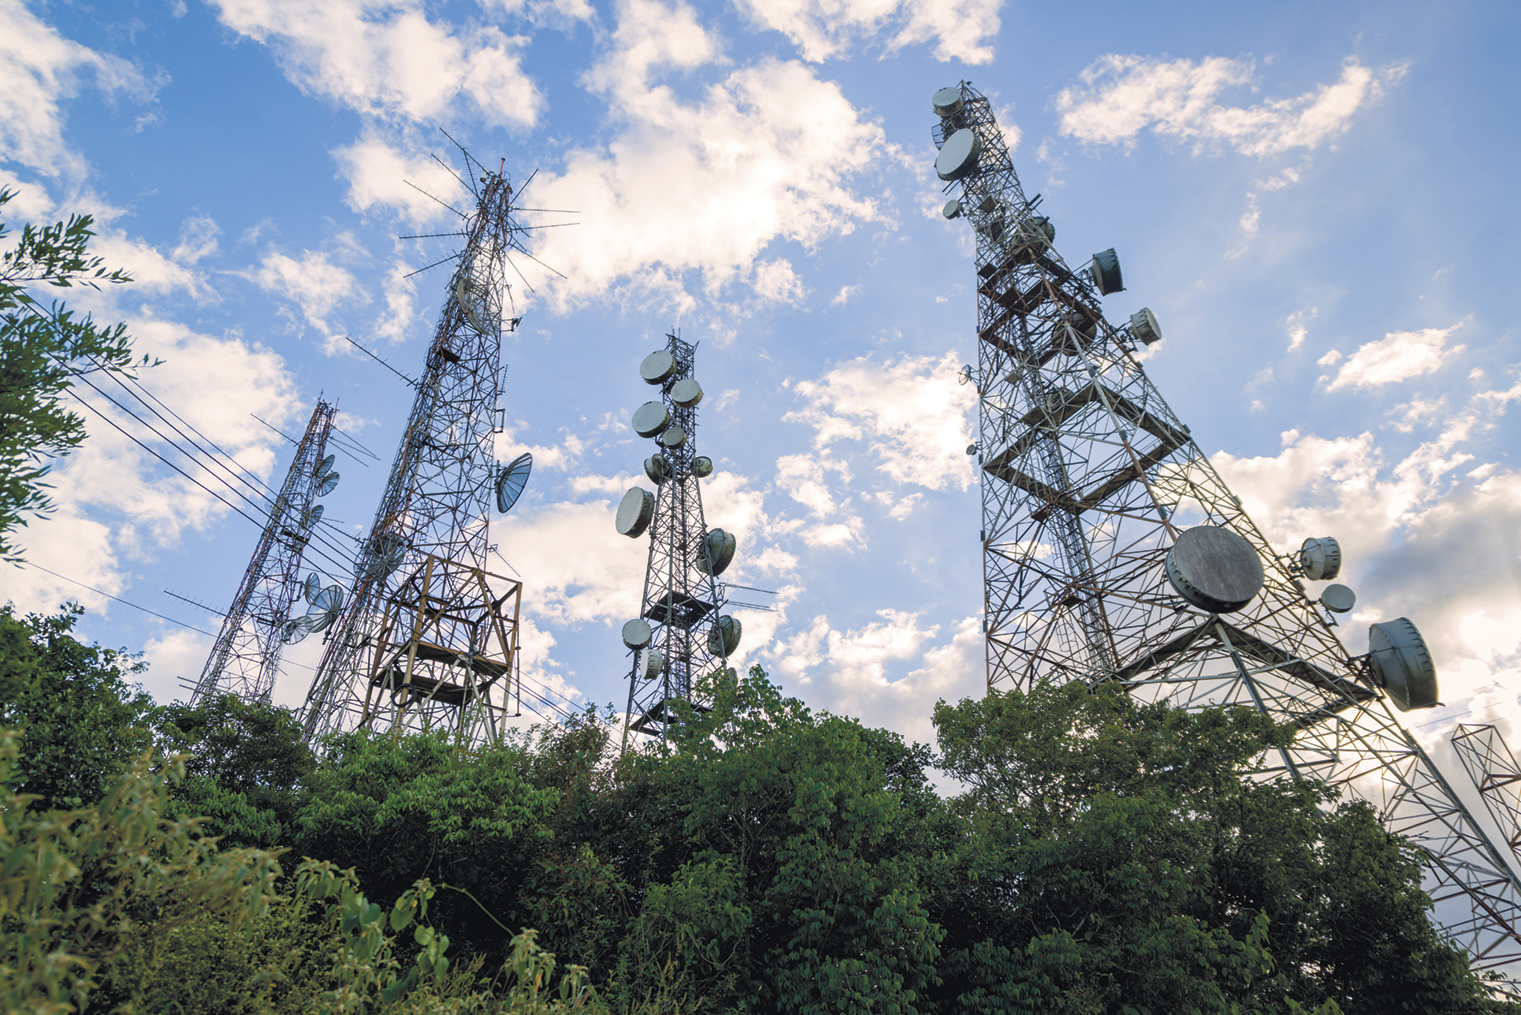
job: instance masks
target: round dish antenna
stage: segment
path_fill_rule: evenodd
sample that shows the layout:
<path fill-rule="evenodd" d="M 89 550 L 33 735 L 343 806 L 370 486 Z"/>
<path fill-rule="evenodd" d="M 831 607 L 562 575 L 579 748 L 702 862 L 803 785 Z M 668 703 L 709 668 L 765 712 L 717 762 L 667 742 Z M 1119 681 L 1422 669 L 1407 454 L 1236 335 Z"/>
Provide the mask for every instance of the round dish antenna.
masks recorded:
<path fill-rule="evenodd" d="M 1022 263 L 1030 263 L 1052 246 L 1056 232 L 1054 226 L 1046 216 L 1034 216 L 1023 220 L 1013 238 L 1016 258 Z"/>
<path fill-rule="evenodd" d="M 1093 255 L 1090 271 L 1094 282 L 1098 288 L 1101 295 L 1107 295 L 1124 290 L 1119 262 L 1115 249 L 1111 248 Z"/>
<path fill-rule="evenodd" d="M 333 454 L 329 454 L 321 459 L 315 468 L 314 472 L 314 476 L 319 479 L 331 470 L 335 466 L 336 456 Z"/>
<path fill-rule="evenodd" d="M 649 645 L 652 635 L 652 631 L 648 622 L 641 618 L 636 618 L 624 623 L 621 635 L 624 644 L 630 649 L 637 650 Z"/>
<path fill-rule="evenodd" d="M 532 468 L 532 453 L 524 453 L 513 460 L 504 470 L 499 477 L 496 484 L 496 498 L 498 511 L 504 513 L 510 511 L 525 488 Z"/>
<path fill-rule="evenodd" d="M 635 410 L 631 420 L 634 431 L 641 437 L 654 437 L 666 430 L 670 422 L 669 413 L 662 401 L 651 401 L 645 403 Z"/>
<path fill-rule="evenodd" d="M 659 486 L 669 477 L 669 466 L 665 458 L 658 454 L 644 460 L 644 469 L 648 478 Z"/>
<path fill-rule="evenodd" d="M 642 672 L 645 680 L 651 680 L 658 676 L 664 666 L 664 657 L 658 649 L 652 647 L 645 650 Z"/>
<path fill-rule="evenodd" d="M 1369 631 L 1371 668 L 1374 678 L 1401 711 L 1431 707 L 1438 704 L 1438 683 L 1433 661 L 1425 643 L 1416 626 L 1406 618 L 1397 619 L 1372 625 Z"/>
<path fill-rule="evenodd" d="M 1313 537 L 1304 540 L 1299 555 L 1299 563 L 1307 578 L 1314 581 L 1334 579 L 1338 576 L 1342 562 L 1342 555 L 1338 541 L 1331 537 Z"/>
<path fill-rule="evenodd" d="M 679 426 L 671 426 L 660 436 L 660 441 L 665 447 L 673 449 L 681 447 L 687 441 L 687 432 Z"/>
<path fill-rule="evenodd" d="M 1244 607 L 1258 594 L 1264 583 L 1264 571 L 1258 554 L 1244 537 L 1228 529 L 1212 526 L 1200 525 L 1183 532 L 1166 556 L 1165 575 L 1178 594 L 1191 604 L 1212 613 L 1234 612 Z"/>
<path fill-rule="evenodd" d="M 952 116 L 961 111 L 963 104 L 960 88 L 952 86 L 939 89 L 934 94 L 932 98 L 933 108 L 935 115 L 943 117 Z"/>
<path fill-rule="evenodd" d="M 645 357 L 640 366 L 641 377 L 649 384 L 654 385 L 662 384 L 676 371 L 676 362 L 672 353 L 666 350 L 658 350 Z"/>
<path fill-rule="evenodd" d="M 372 538 L 371 546 L 372 555 L 361 576 L 372 581 L 380 581 L 387 577 L 401 565 L 405 557 L 406 543 L 402 537 L 394 533 L 382 533 Z"/>
<path fill-rule="evenodd" d="M 1154 314 L 1149 308 L 1143 308 L 1130 317 L 1131 328 L 1134 335 L 1147 346 L 1153 344 L 1162 338 L 1161 330 Z"/>
<path fill-rule="evenodd" d="M 943 208 L 943 216 L 950 221 L 961 216 L 963 212 L 961 201 L 953 199 L 945 204 Z"/>
<path fill-rule="evenodd" d="M 1348 613 L 1353 609 L 1356 603 L 1356 594 L 1348 586 L 1340 584 L 1331 584 L 1324 589 L 1319 600 L 1326 609 L 1334 613 Z"/>
<path fill-rule="evenodd" d="M 308 507 L 303 518 L 301 527 L 304 529 L 309 529 L 319 522 L 322 518 L 325 512 L 325 506 L 319 504 Z"/>
<path fill-rule="evenodd" d="M 703 397 L 703 391 L 698 381 L 694 378 L 687 377 L 677 381 L 671 389 L 671 399 L 678 407 L 686 409 L 692 408 L 699 404 Z"/>
<path fill-rule="evenodd" d="M 307 575 L 303 583 L 303 597 L 309 604 L 315 601 L 315 598 L 321 590 L 319 575 L 314 572 Z"/>
<path fill-rule="evenodd" d="M 284 644 L 291 645 L 298 643 L 314 630 L 314 620 L 309 614 L 289 621 L 283 627 L 281 639 Z"/>
<path fill-rule="evenodd" d="M 335 622 L 343 602 L 343 588 L 335 584 L 321 590 L 311 603 L 311 607 L 305 618 L 311 620 L 310 631 L 314 633 L 325 630 Z"/>
<path fill-rule="evenodd" d="M 502 257 L 494 241 L 477 248 L 466 265 L 460 271 L 455 280 L 455 295 L 462 312 L 473 328 L 484 334 L 492 332 L 501 322 L 501 308 L 497 287 L 492 282 L 495 264 Z"/>
<path fill-rule="evenodd" d="M 698 478 L 705 478 L 713 473 L 714 465 L 710 457 L 704 456 L 698 456 L 693 461 L 691 468 L 692 474 Z"/>
<path fill-rule="evenodd" d="M 645 532 L 653 515 L 655 507 L 655 496 L 642 488 L 635 487 L 629 490 L 621 500 L 615 516 L 615 528 L 621 534 L 636 539 Z"/>
<path fill-rule="evenodd" d="M 737 619 L 729 615 L 723 615 L 710 628 L 707 642 L 709 650 L 713 655 L 724 657 L 731 655 L 737 648 L 741 638 L 742 626 Z"/>
<path fill-rule="evenodd" d="M 315 491 L 315 495 L 319 497 L 325 496 L 331 493 L 336 487 L 340 479 L 340 474 L 335 471 L 328 471 L 319 478 L 317 484 Z"/>
<path fill-rule="evenodd" d="M 724 571 L 732 561 L 736 547 L 736 537 L 722 529 L 712 529 L 700 545 L 695 565 L 698 570 L 716 577 Z"/>
<path fill-rule="evenodd" d="M 975 132 L 967 128 L 962 128 L 954 133 L 946 140 L 935 161 L 935 169 L 940 179 L 947 181 L 959 180 L 976 170 L 982 149 L 982 142 Z"/>

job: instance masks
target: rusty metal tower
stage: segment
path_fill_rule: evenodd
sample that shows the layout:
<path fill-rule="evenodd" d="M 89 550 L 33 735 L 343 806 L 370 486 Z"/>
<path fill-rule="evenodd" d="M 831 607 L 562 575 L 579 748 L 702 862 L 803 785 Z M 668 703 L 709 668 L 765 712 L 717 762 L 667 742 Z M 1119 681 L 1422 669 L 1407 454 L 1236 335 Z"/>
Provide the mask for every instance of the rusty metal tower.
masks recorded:
<path fill-rule="evenodd" d="M 1334 584 L 1312 599 L 1305 582 L 1335 578 L 1341 555 L 1334 539 L 1310 539 L 1296 556 L 1276 554 L 1146 374 L 1135 352 L 1162 337 L 1159 323 L 1147 308 L 1114 325 L 1101 310 L 1101 297 L 1123 289 L 1118 256 L 1108 249 L 1080 268 L 1068 265 L 1054 250 L 1055 228 L 1040 212 L 1040 196 L 1026 197 L 987 98 L 965 82 L 934 94 L 936 171 L 952 194 L 944 215 L 970 224 L 977 241 L 977 366 L 962 371 L 979 395 L 979 440 L 970 449 L 981 469 L 987 682 L 990 689 L 1027 688 L 1042 681 L 1118 683 L 1138 697 L 1189 707 L 1236 705 L 1254 708 L 1300 731 L 1292 748 L 1263 759 L 1263 771 L 1319 778 L 1372 801 L 1390 830 L 1407 835 L 1425 850 L 1436 917 L 1482 968 L 1521 960 L 1521 881 L 1395 713 L 1437 704 L 1435 671 L 1420 635 L 1405 618 L 1373 625 L 1368 655 L 1352 656 L 1334 633 L 1335 615 L 1351 609 L 1352 591 Z"/>
<path fill-rule="evenodd" d="M 269 508 L 268 519 L 200 677 L 193 686 L 190 702 L 193 706 L 229 693 L 245 702 L 268 701 L 277 675 L 282 645 L 304 635 L 332 617 L 320 610 L 309 620 L 290 621 L 291 609 L 303 586 L 300 576 L 303 554 L 324 509 L 314 501 L 332 491 L 340 478 L 332 469 L 334 457 L 325 453 L 336 409 L 332 404 L 319 399 L 280 489 Z"/>
<path fill-rule="evenodd" d="M 487 168 L 465 153 L 465 183 L 476 201 L 470 213 L 460 212 L 460 230 L 442 235 L 460 238 L 444 307 L 415 387 L 415 398 L 375 519 L 356 560 L 354 583 L 340 621 L 334 626 L 301 714 L 306 739 L 355 728 L 450 731 L 465 743 L 494 738 L 507 707 L 516 662 L 521 583 L 488 571 L 490 514 L 509 510 L 526 482 L 531 461 L 526 454 L 504 468 L 494 460 L 494 435 L 500 431 L 501 338 L 512 304 L 507 274 L 514 250 L 527 256 L 521 242 L 523 227 L 514 220 L 513 188 L 504 170 Z"/>
<path fill-rule="evenodd" d="M 678 701 L 704 708 L 697 686 L 698 677 L 727 670 L 727 660 L 740 643 L 741 625 L 734 617 L 724 614 L 725 587 L 718 577 L 729 566 L 735 551 L 735 537 L 721 529 L 707 529 L 698 481 L 713 473 L 712 460 L 696 454 L 696 408 L 704 393 L 693 375 L 695 347 L 671 332 L 665 347 L 646 356 L 640 366 L 640 375 L 650 385 L 659 386 L 661 397 L 641 405 L 632 415 L 632 427 L 641 438 L 653 439 L 654 453 L 643 462 L 646 475 L 656 486 L 655 494 L 640 486 L 628 490 L 617 509 L 615 523 L 619 533 L 634 539 L 649 531 L 650 547 L 639 616 L 623 625 L 622 640 L 631 657 L 623 746 L 626 750 L 630 731 L 663 738 L 678 718 L 671 706 Z"/>

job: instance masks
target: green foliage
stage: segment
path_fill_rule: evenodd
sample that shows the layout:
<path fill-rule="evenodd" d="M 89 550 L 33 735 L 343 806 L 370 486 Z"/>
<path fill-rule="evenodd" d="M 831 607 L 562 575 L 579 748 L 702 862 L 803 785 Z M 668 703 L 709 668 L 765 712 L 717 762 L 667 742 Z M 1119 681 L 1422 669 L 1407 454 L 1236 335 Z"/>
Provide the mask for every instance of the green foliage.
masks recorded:
<path fill-rule="evenodd" d="M 41 228 L 25 225 L 16 245 L 0 254 L 0 559 L 19 559 L 13 530 L 53 508 L 46 491 L 47 458 L 66 455 L 85 439 L 84 421 L 78 414 L 62 409 L 59 399 L 77 377 L 97 371 L 128 372 L 134 365 L 151 366 L 146 357 L 135 364 L 125 324 L 102 329 L 87 316 L 79 319 L 59 302 L 45 308 L 27 290 L 41 284 L 63 289 L 78 285 L 121 284 L 132 280 L 124 271 L 105 269 L 102 259 L 87 252 L 93 218 L 79 215 Z M 14 197 L 14 191 L 0 187 L 0 209 Z M 0 221 L 0 240 L 8 233 Z"/>
<path fill-rule="evenodd" d="M 142 672 L 145 666 L 131 655 L 79 642 L 70 634 L 82 611 L 76 604 L 51 617 L 33 615 L 18 621 L 9 605 L 0 608 L 0 725 L 22 729 L 20 759 L 7 770 L 11 788 L 32 798 L 33 809 L 75 808 L 100 799 L 118 769 L 151 745 L 152 698 L 126 680 Z"/>

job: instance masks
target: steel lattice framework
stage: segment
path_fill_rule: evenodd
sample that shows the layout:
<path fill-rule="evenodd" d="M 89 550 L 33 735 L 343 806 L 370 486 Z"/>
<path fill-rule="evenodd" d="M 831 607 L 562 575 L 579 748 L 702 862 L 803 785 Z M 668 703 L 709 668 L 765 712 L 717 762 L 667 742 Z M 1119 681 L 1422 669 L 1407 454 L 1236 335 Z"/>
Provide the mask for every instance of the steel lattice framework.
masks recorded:
<path fill-rule="evenodd" d="M 332 631 L 301 715 L 306 739 L 355 728 L 448 729 L 467 742 L 495 736 L 506 707 L 516 655 L 521 584 L 487 572 L 489 514 L 499 469 L 493 456 L 501 381 L 500 351 L 504 309 L 510 308 L 509 251 L 521 250 L 521 227 L 512 218 L 513 189 L 504 171 L 488 169 L 466 155 L 467 182 L 477 202 L 457 234 L 463 241 L 441 316 L 426 356 L 414 403 L 369 535 L 360 548 L 346 610 Z"/>
<path fill-rule="evenodd" d="M 1506 843 L 1513 852 L 1521 852 L 1521 766 L 1493 724 L 1459 724 L 1452 735 L 1452 742 L 1468 774 Z"/>
<path fill-rule="evenodd" d="M 661 739 L 677 719 L 670 706 L 678 700 L 702 709 L 707 704 L 697 696 L 696 678 L 727 668 L 727 653 L 720 638 L 717 654 L 710 649 L 710 635 L 719 621 L 726 598 L 724 583 L 698 566 L 698 559 L 708 535 L 698 477 L 695 473 L 697 420 L 696 406 L 683 407 L 674 401 L 671 393 L 678 382 L 693 376 L 696 346 L 668 333 L 666 351 L 674 358 L 674 371 L 661 384 L 661 397 L 671 424 L 687 436 L 680 445 L 672 448 L 657 437 L 653 459 L 659 479 L 649 531 L 649 556 L 641 599 L 641 615 L 653 631 L 647 648 L 633 651 L 623 745 L 627 746 L 629 730 Z M 650 666 L 650 652 L 659 653 L 657 666 Z"/>
<path fill-rule="evenodd" d="M 312 511 L 319 480 L 318 469 L 323 460 L 335 413 L 335 406 L 319 399 L 283 483 L 270 509 L 269 517 L 202 672 L 193 689 L 190 701 L 193 706 L 222 695 L 232 694 L 245 702 L 268 701 L 278 674 L 283 635 L 300 586 L 299 575 L 303 554 L 316 521 Z"/>
<path fill-rule="evenodd" d="M 1148 323 L 1142 315 L 1117 327 L 1104 318 L 1093 273 L 1069 267 L 1050 245 L 1055 232 L 1024 193 L 987 98 L 964 82 L 957 102 L 937 103 L 933 141 L 941 149 L 958 130 L 970 130 L 980 144 L 949 189 L 959 191 L 959 214 L 974 227 L 977 242 L 978 366 L 968 373 L 980 396 L 977 458 L 981 472 L 987 682 L 990 689 L 1026 688 L 1043 681 L 1118 682 L 1138 697 L 1192 707 L 1242 704 L 1300 731 L 1292 748 L 1263 759 L 1263 770 L 1321 778 L 1374 802 L 1387 826 L 1425 848 L 1437 919 L 1481 967 L 1501 966 L 1521 958 L 1521 882 L 1376 687 L 1366 657 L 1351 657 L 1290 559 L 1277 555 L 1146 374 L 1135 354 Z M 1212 614 L 1188 604 L 1164 576 L 1164 559 L 1181 532 L 1194 525 L 1222 526 L 1249 541 L 1267 572 L 1261 593 L 1238 613 Z"/>

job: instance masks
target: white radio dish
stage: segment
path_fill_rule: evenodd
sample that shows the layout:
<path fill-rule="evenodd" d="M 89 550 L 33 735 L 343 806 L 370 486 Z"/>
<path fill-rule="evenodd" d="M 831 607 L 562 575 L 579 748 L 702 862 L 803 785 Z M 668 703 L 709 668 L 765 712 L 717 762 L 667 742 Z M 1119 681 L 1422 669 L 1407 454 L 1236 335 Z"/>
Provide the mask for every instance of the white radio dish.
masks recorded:
<path fill-rule="evenodd" d="M 716 577 L 728 567 L 733 558 L 736 547 L 736 538 L 724 530 L 716 528 L 710 531 L 700 545 L 695 565 L 698 570 Z"/>
<path fill-rule="evenodd" d="M 686 431 L 678 426 L 671 426 L 661 435 L 660 440 L 665 447 L 673 449 L 678 448 L 685 444 L 687 437 Z"/>
<path fill-rule="evenodd" d="M 336 459 L 336 455 L 330 454 L 320 460 L 314 471 L 315 477 L 319 479 L 334 467 Z"/>
<path fill-rule="evenodd" d="M 670 422 L 669 412 L 662 401 L 651 401 L 645 403 L 635 410 L 631 420 L 633 429 L 641 437 L 654 437 L 666 430 Z"/>
<path fill-rule="evenodd" d="M 646 680 L 653 679 L 658 676 L 664 665 L 664 659 L 662 653 L 657 649 L 652 647 L 646 649 L 643 661 L 643 675 Z"/>
<path fill-rule="evenodd" d="M 741 638 L 742 626 L 736 618 L 725 615 L 718 618 L 710 629 L 707 644 L 711 654 L 726 658 L 736 650 Z"/>
<path fill-rule="evenodd" d="M 533 462 L 531 453 L 525 453 L 515 458 L 503 471 L 496 482 L 496 497 L 498 511 L 504 513 L 510 511 L 523 491 L 529 478 Z"/>
<path fill-rule="evenodd" d="M 1130 322 L 1133 334 L 1146 345 L 1154 344 L 1163 337 L 1156 317 L 1149 308 L 1143 308 L 1130 317 Z"/>
<path fill-rule="evenodd" d="M 480 333 L 490 334 L 500 327 L 501 307 L 497 289 L 492 278 L 499 273 L 500 250 L 493 241 L 475 249 L 467 264 L 461 267 L 455 282 L 455 295 L 462 312 L 470 324 Z"/>
<path fill-rule="evenodd" d="M 645 357 L 640 366 L 641 377 L 649 384 L 654 385 L 662 384 L 676 371 L 676 363 L 673 354 L 666 350 L 658 350 Z"/>
<path fill-rule="evenodd" d="M 1307 578 L 1314 581 L 1334 579 L 1338 576 L 1342 562 L 1342 556 L 1338 540 L 1331 537 L 1312 537 L 1305 539 L 1299 552 L 1299 562 Z"/>
<path fill-rule="evenodd" d="M 1437 676 L 1431 656 L 1416 626 L 1406 618 L 1397 619 L 1372 625 L 1369 632 L 1371 669 L 1375 680 L 1386 692 L 1399 710 L 1406 711 L 1439 705 Z"/>
<path fill-rule="evenodd" d="M 636 539 L 643 534 L 648 527 L 655 507 L 655 496 L 642 488 L 635 487 L 626 492 L 619 505 L 615 517 L 615 528 L 621 534 Z"/>
<path fill-rule="evenodd" d="M 1124 290 L 1119 261 L 1115 249 L 1111 248 L 1093 255 L 1090 270 L 1091 276 L 1101 295 L 1107 295 Z"/>
<path fill-rule="evenodd" d="M 648 478 L 657 485 L 663 484 L 668 477 L 669 466 L 664 457 L 660 455 L 648 457 L 644 462 L 644 470 Z"/>
<path fill-rule="evenodd" d="M 303 584 L 303 597 L 308 603 L 312 603 L 321 589 L 320 580 L 320 576 L 314 572 L 308 575 Z"/>
<path fill-rule="evenodd" d="M 961 92 L 958 87 L 953 86 L 937 89 L 932 98 L 933 108 L 936 115 L 943 117 L 952 116 L 961 111 L 963 104 Z"/>
<path fill-rule="evenodd" d="M 308 507 L 304 516 L 301 527 L 304 529 L 309 529 L 319 522 L 322 518 L 325 512 L 325 506 L 319 504 Z"/>
<path fill-rule="evenodd" d="M 623 626 L 621 634 L 623 642 L 629 649 L 637 650 L 649 645 L 652 635 L 652 631 L 648 622 L 641 618 L 636 618 L 627 622 Z"/>
<path fill-rule="evenodd" d="M 954 133 L 946 140 L 935 161 L 935 169 L 940 179 L 947 181 L 959 180 L 976 170 L 982 149 L 982 142 L 975 132 L 965 127 Z"/>
<path fill-rule="evenodd" d="M 671 399 L 679 407 L 685 409 L 693 408 L 700 403 L 703 397 L 703 391 L 698 381 L 694 378 L 689 377 L 676 381 L 671 390 Z"/>
<path fill-rule="evenodd" d="M 691 468 L 692 474 L 698 478 L 705 478 L 713 473 L 714 465 L 710 457 L 703 456 L 697 456 L 693 461 Z"/>
<path fill-rule="evenodd" d="M 319 478 L 315 491 L 315 495 L 319 497 L 325 496 L 331 493 L 336 487 L 340 479 L 340 474 L 335 471 L 328 471 Z"/>
<path fill-rule="evenodd" d="M 1356 603 L 1356 595 L 1348 586 L 1340 584 L 1331 584 L 1324 589 L 1320 598 L 1321 604 L 1328 610 L 1334 613 L 1348 613 L 1353 609 Z"/>
<path fill-rule="evenodd" d="M 949 220 L 956 219 L 962 215 L 963 209 L 961 201 L 953 199 L 945 204 L 942 211 L 944 217 Z"/>
<path fill-rule="evenodd" d="M 1264 583 L 1264 572 L 1260 558 L 1250 542 L 1231 530 L 1215 526 L 1199 525 L 1182 532 L 1165 558 L 1165 573 L 1170 583 L 1180 596 L 1193 605 L 1212 613 L 1234 612 L 1246 606 L 1258 594 Z"/>

